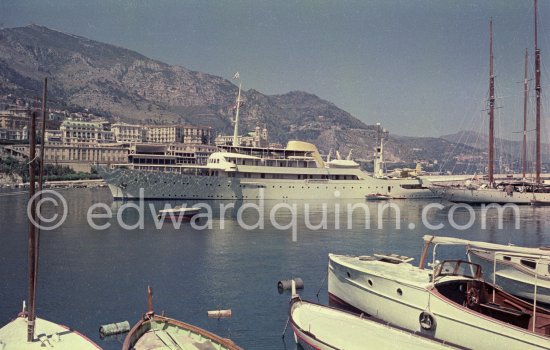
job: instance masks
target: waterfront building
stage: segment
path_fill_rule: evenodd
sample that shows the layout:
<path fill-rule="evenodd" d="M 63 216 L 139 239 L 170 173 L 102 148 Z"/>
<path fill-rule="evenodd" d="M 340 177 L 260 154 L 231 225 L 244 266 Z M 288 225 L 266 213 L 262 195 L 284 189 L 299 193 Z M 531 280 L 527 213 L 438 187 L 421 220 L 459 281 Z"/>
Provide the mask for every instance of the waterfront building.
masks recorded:
<path fill-rule="evenodd" d="M 120 122 L 121 123 L 115 123 L 111 125 L 111 130 L 113 133 L 114 138 L 117 143 L 142 143 L 144 140 L 145 127 L 141 125 L 124 123 Z"/>
<path fill-rule="evenodd" d="M 242 136 L 238 136 L 238 145 L 246 147 L 269 147 L 268 137 L 268 133 L 267 128 L 264 127 L 261 131 L 259 126 L 256 126 L 255 130 L 246 134 Z M 229 146 L 233 144 L 234 135 L 218 135 L 215 140 L 215 144 L 218 146 Z"/>
<path fill-rule="evenodd" d="M 170 143 L 168 144 L 176 143 L 199 144 L 209 144 L 211 136 L 211 127 L 200 127 L 177 124 L 174 125 L 148 125 L 144 126 L 144 142 L 153 143 Z"/>
<path fill-rule="evenodd" d="M 93 144 L 110 143 L 114 142 L 113 132 L 111 131 L 109 122 L 102 120 L 85 121 L 85 120 L 71 118 L 63 121 L 60 126 L 60 130 L 62 134 L 62 143 L 66 145 L 77 144 Z"/>
<path fill-rule="evenodd" d="M 14 109 L 0 111 L 0 141 L 24 141 L 28 140 L 28 132 L 29 116 L 30 112 L 28 108 L 16 108 Z"/>
<path fill-rule="evenodd" d="M 46 144 L 44 158 L 45 164 L 50 164 L 68 166 L 76 171 L 90 172 L 92 164 L 100 164 L 104 165 L 115 164 L 124 164 L 128 162 L 128 158 L 129 150 L 128 145 L 95 145 L 75 144 L 71 145 L 61 144 Z M 12 145 L 4 147 L 4 152 L 20 160 L 28 159 L 29 149 L 29 145 Z M 40 151 L 38 147 L 37 151 L 38 155 Z"/>

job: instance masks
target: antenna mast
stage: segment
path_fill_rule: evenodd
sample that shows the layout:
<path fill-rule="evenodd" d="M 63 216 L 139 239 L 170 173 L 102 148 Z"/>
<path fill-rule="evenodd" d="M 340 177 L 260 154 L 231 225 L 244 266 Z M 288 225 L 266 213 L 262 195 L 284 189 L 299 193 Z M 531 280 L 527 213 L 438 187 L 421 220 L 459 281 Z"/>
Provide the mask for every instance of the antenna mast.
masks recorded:
<path fill-rule="evenodd" d="M 492 17 L 490 23 L 490 52 L 489 93 L 489 138 L 488 171 L 488 180 L 490 185 L 492 186 L 494 182 L 494 168 L 493 170 L 494 162 L 494 104 L 495 100 L 494 93 L 494 81 L 493 58 L 493 48 L 492 25 Z"/>

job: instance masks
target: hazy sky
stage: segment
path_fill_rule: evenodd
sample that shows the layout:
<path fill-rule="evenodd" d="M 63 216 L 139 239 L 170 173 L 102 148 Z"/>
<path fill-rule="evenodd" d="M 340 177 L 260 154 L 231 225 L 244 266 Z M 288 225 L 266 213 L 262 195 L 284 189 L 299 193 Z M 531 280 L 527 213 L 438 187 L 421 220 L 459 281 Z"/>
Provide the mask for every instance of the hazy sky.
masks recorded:
<path fill-rule="evenodd" d="M 404 135 L 438 136 L 464 129 L 486 130 L 485 104 L 488 88 L 488 20 L 493 16 L 495 62 L 500 136 L 514 139 L 512 132 L 522 129 L 522 89 L 524 52 L 526 47 L 533 54 L 533 0 L 363 0 L 355 1 L 217 0 L 96 1 L 88 0 L 0 0 L 0 25 L 4 27 L 21 26 L 34 23 L 135 50 L 149 57 L 195 70 L 230 78 L 238 70 L 246 90 L 252 88 L 267 94 L 280 94 L 295 90 L 307 91 L 332 102 L 367 123 L 381 122 L 392 133 Z M 550 87 L 550 0 L 539 0 L 539 28 L 543 67 L 543 87 Z M 544 105 L 546 119 L 550 110 L 547 98 Z M 529 64 L 532 71 L 533 60 L 530 56 Z"/>

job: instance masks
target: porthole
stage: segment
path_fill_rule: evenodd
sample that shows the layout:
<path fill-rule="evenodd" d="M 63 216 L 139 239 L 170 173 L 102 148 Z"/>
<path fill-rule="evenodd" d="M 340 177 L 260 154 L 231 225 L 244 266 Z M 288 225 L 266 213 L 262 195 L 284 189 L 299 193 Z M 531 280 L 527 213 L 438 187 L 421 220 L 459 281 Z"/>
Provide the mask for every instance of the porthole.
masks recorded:
<path fill-rule="evenodd" d="M 351 278 L 351 275 L 349 271 L 346 273 L 348 278 Z"/>
<path fill-rule="evenodd" d="M 397 290 L 397 294 L 400 296 L 404 295 L 403 294 L 402 290 L 399 288 Z"/>
<path fill-rule="evenodd" d="M 371 279 L 367 279 L 369 280 L 367 281 L 370 287 L 371 286 L 372 288 L 373 285 L 373 281 Z"/>

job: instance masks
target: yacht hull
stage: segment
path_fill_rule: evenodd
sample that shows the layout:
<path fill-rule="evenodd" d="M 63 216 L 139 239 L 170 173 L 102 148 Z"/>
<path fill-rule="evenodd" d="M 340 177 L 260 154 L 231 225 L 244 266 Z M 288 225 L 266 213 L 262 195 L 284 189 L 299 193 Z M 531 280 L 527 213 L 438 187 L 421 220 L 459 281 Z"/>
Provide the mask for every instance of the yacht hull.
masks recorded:
<path fill-rule="evenodd" d="M 130 199 L 152 199 L 163 200 L 186 199 L 222 199 L 226 200 L 243 199 L 336 199 L 364 199 L 366 195 L 374 191 L 391 196 L 392 198 L 415 199 L 437 198 L 435 194 L 426 187 L 421 187 L 421 181 L 416 179 L 384 179 L 368 178 L 357 180 L 316 180 L 304 179 L 300 180 L 270 179 L 250 179 L 237 177 L 193 175 L 118 168 L 113 169 L 101 169 L 99 172 L 107 184 L 115 200 Z M 421 188 L 409 188 L 414 185 Z"/>

